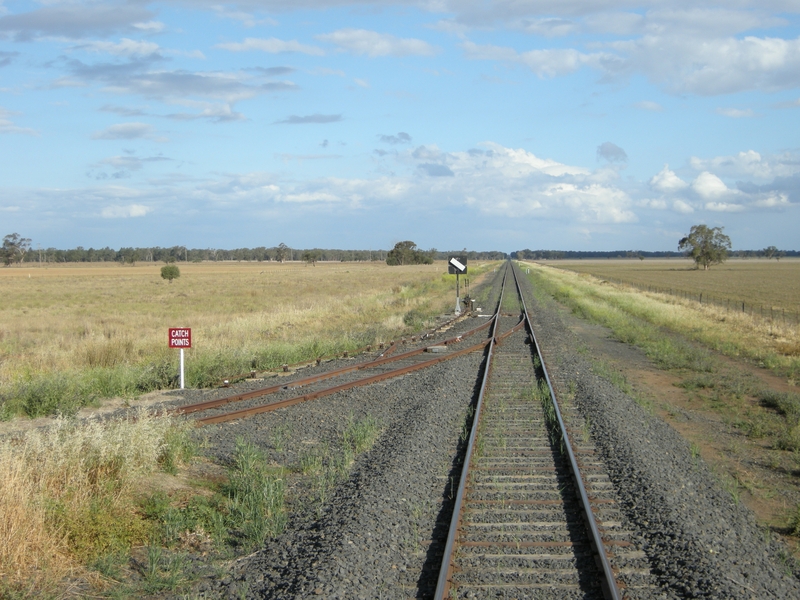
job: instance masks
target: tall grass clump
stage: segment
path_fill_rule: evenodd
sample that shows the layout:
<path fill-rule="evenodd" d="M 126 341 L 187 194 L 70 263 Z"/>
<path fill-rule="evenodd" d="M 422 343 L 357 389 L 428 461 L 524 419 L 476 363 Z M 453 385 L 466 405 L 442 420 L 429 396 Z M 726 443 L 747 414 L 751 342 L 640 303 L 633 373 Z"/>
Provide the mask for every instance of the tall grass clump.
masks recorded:
<path fill-rule="evenodd" d="M 786 417 L 782 430 L 778 434 L 775 441 L 775 446 L 780 449 L 792 451 L 800 450 L 800 394 L 787 392 L 777 392 L 769 390 L 765 390 L 759 393 L 759 398 L 764 405 L 776 410 Z"/>
<path fill-rule="evenodd" d="M 146 542 L 151 526 L 138 515 L 136 508 L 137 483 L 146 475 L 168 463 L 173 464 L 188 457 L 192 447 L 188 442 L 188 426 L 168 417 L 157 416 L 141 410 L 132 418 L 107 421 L 92 420 L 82 423 L 62 417 L 48 428 L 30 431 L 21 438 L 0 444 L 0 578 L 10 586 L 26 581 L 41 579 L 42 584 L 56 582 L 71 568 L 77 568 L 105 554 L 127 550 L 131 545 Z"/>

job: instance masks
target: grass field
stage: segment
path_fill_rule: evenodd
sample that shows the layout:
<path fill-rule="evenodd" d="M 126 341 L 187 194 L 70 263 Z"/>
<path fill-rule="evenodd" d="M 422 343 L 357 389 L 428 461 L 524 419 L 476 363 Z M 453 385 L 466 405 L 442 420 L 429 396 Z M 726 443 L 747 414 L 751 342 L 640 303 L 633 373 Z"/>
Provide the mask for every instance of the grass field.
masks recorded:
<path fill-rule="evenodd" d="M 641 337 L 639 322 L 674 332 L 718 352 L 733 357 L 743 357 L 770 369 L 796 383 L 800 380 L 800 326 L 793 323 L 769 322 L 755 316 L 662 293 L 645 292 L 626 286 L 608 284 L 604 278 L 555 267 L 555 263 L 531 264 L 534 273 L 551 294 L 580 314 L 619 331 L 618 335 L 623 342 Z M 657 360 L 674 361 L 679 354 L 663 346 L 669 342 L 655 329 L 644 337 L 652 341 L 651 356 Z M 624 280 L 626 265 L 634 273 L 639 265 L 631 262 L 616 265 L 616 271 Z M 737 289 L 734 277 L 729 274 L 731 293 L 743 294 L 751 291 L 745 284 Z M 783 279 L 775 275 L 770 286 L 779 287 Z M 677 362 L 698 360 L 688 355 Z M 592 269 L 591 263 L 583 268 Z"/>
<path fill-rule="evenodd" d="M 727 293 L 754 303 L 754 298 L 777 302 L 788 289 L 796 289 L 799 262 L 777 263 L 741 261 L 711 272 L 677 271 L 673 261 L 584 261 L 548 261 L 544 263 L 524 262 L 539 302 L 559 302 L 577 316 L 607 328 L 614 339 L 639 348 L 657 368 L 668 372 L 670 384 L 658 389 L 659 378 L 645 379 L 655 387 L 632 388 L 625 377 L 623 360 L 609 367 L 602 359 L 593 359 L 592 370 L 629 394 L 648 410 L 658 409 L 675 420 L 672 426 L 683 427 L 692 443 L 701 446 L 724 487 L 738 503 L 739 493 L 745 491 L 768 527 L 800 537 L 800 504 L 796 490 L 796 475 L 800 466 L 800 345 L 800 326 L 675 296 L 616 283 L 620 280 L 658 288 L 688 286 L 693 282 L 702 282 L 715 273 L 716 294 Z M 685 389 L 685 397 L 672 395 L 668 387 Z M 750 365 L 770 369 L 770 374 Z"/>
<path fill-rule="evenodd" d="M 608 260 L 577 260 L 547 261 L 550 265 L 604 278 L 664 289 L 686 292 L 696 297 L 701 293 L 724 301 L 729 300 L 732 304 L 744 301 L 747 305 L 768 308 L 783 309 L 794 314 L 800 313 L 800 259 L 789 258 L 778 261 L 762 259 L 730 259 L 721 265 L 715 265 L 708 271 L 694 269 L 694 263 L 687 259 Z"/>
<path fill-rule="evenodd" d="M 212 263 L 180 265 L 181 277 L 170 284 L 159 276 L 161 264 L 140 263 L 136 266 L 68 264 L 44 268 L 28 266 L 0 269 L 0 404 L 0 415 L 6 418 L 16 414 L 38 415 L 70 411 L 104 397 L 131 397 L 155 389 L 175 387 L 179 353 L 166 347 L 168 327 L 192 327 L 193 348 L 186 352 L 187 386 L 210 386 L 232 375 L 271 368 L 357 348 L 422 328 L 430 317 L 450 309 L 454 285 L 443 264 L 389 267 L 382 263 L 318 263 L 316 267 L 295 263 Z"/>

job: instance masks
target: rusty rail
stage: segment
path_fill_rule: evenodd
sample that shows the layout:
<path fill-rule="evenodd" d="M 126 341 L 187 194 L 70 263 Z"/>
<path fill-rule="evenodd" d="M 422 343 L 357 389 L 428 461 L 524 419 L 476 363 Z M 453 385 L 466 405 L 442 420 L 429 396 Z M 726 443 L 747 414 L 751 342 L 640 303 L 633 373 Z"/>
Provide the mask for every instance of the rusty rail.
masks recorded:
<path fill-rule="evenodd" d="M 342 391 L 378 382 L 423 369 L 468 353 L 484 349 L 492 340 L 487 340 L 456 352 L 408 366 L 396 369 L 329 388 L 312 392 L 281 401 L 235 411 L 221 415 L 199 419 L 195 422 L 199 426 L 221 423 L 248 417 L 253 415 L 272 411 L 310 400 L 322 397 Z"/>
<path fill-rule="evenodd" d="M 279 392 L 283 390 L 319 382 L 349 373 L 409 358 L 422 353 L 429 348 L 425 346 L 392 356 L 388 356 L 397 344 L 393 344 L 375 360 L 355 365 L 351 365 L 323 373 L 302 378 L 294 381 L 280 383 L 272 386 L 208 401 L 196 403 L 176 408 L 169 412 L 176 415 L 188 414 L 208 410 L 231 403 L 245 401 Z M 487 322 L 475 328 L 439 343 L 448 346 L 460 342 L 465 338 L 473 335 L 489 327 L 496 319 L 496 315 Z M 429 361 L 421 363 L 428 366 L 437 363 Z M 435 362 L 441 362 L 440 358 Z"/>
<path fill-rule="evenodd" d="M 324 360 L 330 360 L 342 357 L 354 356 L 362 353 L 371 351 L 374 344 L 369 344 L 353 350 L 329 355 L 319 356 L 313 359 L 301 361 L 289 364 L 283 364 L 276 368 L 264 369 L 268 372 L 278 372 L 316 363 L 318 365 Z M 445 328 L 459 320 L 464 318 L 468 315 L 466 314 L 454 317 L 446 321 L 431 329 L 418 334 L 413 334 L 410 336 L 412 341 L 416 341 L 417 338 L 423 340 L 433 335 L 438 331 Z M 235 381 L 255 377 L 256 370 L 250 370 L 249 372 L 236 375 L 229 376 L 221 380 L 219 384 L 225 387 Z M 387 349 L 382 355 L 387 355 L 393 352 L 396 348 L 396 343 L 392 340 L 387 344 Z M 385 342 L 376 343 L 380 350 L 384 348 Z"/>

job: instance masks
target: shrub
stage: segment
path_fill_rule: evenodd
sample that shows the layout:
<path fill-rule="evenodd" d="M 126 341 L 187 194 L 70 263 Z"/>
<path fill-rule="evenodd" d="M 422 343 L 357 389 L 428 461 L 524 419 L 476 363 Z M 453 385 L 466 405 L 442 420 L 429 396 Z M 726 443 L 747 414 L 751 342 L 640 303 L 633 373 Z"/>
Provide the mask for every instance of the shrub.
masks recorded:
<path fill-rule="evenodd" d="M 180 271 L 177 265 L 171 264 L 167 264 L 161 268 L 161 278 L 166 279 L 172 284 L 172 280 L 180 277 Z"/>

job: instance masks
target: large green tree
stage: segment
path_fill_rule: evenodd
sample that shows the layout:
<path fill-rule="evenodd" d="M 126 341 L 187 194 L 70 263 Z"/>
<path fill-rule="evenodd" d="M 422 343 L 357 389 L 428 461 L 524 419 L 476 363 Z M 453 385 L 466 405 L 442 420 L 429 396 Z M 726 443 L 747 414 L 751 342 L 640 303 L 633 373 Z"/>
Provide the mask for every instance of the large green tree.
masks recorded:
<path fill-rule="evenodd" d="M 26 252 L 30 249 L 31 239 L 22 237 L 17 233 L 13 233 L 8 235 L 4 236 L 3 240 L 2 249 L 0 249 L 0 257 L 6 267 L 16 262 L 21 262 Z"/>
<path fill-rule="evenodd" d="M 723 233 L 723 228 L 719 227 L 710 228 L 703 224 L 692 226 L 690 233 L 679 241 L 678 249 L 683 251 L 694 260 L 698 268 L 702 266 L 707 271 L 712 264 L 720 264 L 727 259 L 727 253 L 731 246 L 730 238 Z"/>
<path fill-rule="evenodd" d="M 433 259 L 430 254 L 418 249 L 416 245 L 413 241 L 403 241 L 398 243 L 387 254 L 386 264 L 390 265 L 433 264 Z"/>

